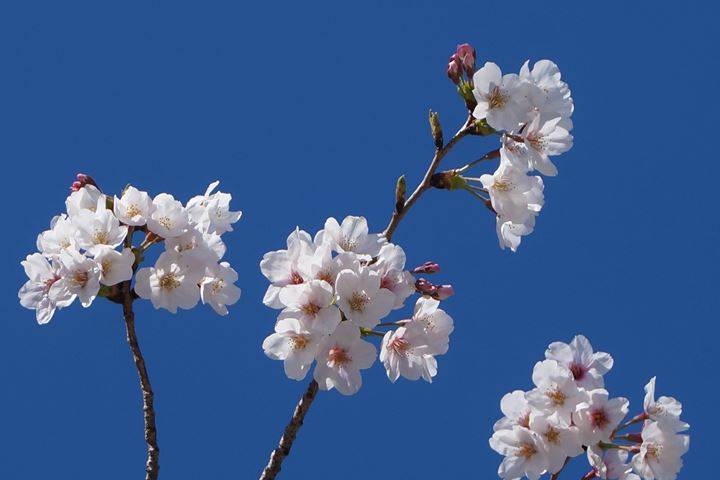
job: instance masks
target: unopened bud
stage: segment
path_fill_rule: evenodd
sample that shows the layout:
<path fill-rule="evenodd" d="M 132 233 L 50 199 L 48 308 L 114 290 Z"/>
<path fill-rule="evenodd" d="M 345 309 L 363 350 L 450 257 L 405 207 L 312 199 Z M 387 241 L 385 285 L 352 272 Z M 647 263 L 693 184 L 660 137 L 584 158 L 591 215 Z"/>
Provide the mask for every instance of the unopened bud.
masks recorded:
<path fill-rule="evenodd" d="M 455 85 L 459 85 L 461 80 L 462 74 L 462 65 L 460 60 L 457 55 L 458 54 L 454 54 L 450 57 L 450 61 L 448 65 L 447 73 L 449 78 Z"/>
<path fill-rule="evenodd" d="M 415 287 L 418 292 L 424 295 L 432 296 L 436 293 L 437 287 L 427 280 L 423 278 L 419 278 L 415 283 Z"/>
<path fill-rule="evenodd" d="M 475 71 L 476 51 L 471 45 L 466 43 L 457 46 L 457 57 L 459 60 L 465 73 L 466 73 L 469 79 L 471 79 Z"/>
<path fill-rule="evenodd" d="M 98 186 L 91 176 L 85 174 L 79 173 L 76 177 L 76 181 L 73 182 L 70 188 L 71 191 L 78 191 L 86 185 L 92 185 L 96 187 Z"/>
<path fill-rule="evenodd" d="M 412 273 L 417 274 L 423 273 L 426 274 L 431 274 L 436 273 L 440 271 L 440 267 L 438 263 L 428 261 L 412 270 Z"/>
<path fill-rule="evenodd" d="M 431 131 L 433 138 L 434 144 L 437 149 L 441 149 L 444 145 L 442 128 L 439 120 L 439 116 L 437 112 L 430 110 L 429 115 L 429 122 L 431 127 Z"/>
<path fill-rule="evenodd" d="M 438 285 L 440 286 L 435 286 L 436 288 L 435 294 L 431 296 L 436 299 L 441 301 L 445 300 L 454 294 L 454 290 L 452 285 Z"/>
<path fill-rule="evenodd" d="M 404 208 L 405 204 L 406 196 L 406 181 L 404 175 L 403 175 L 398 178 L 396 185 L 395 196 L 395 206 L 396 212 L 401 213 Z"/>

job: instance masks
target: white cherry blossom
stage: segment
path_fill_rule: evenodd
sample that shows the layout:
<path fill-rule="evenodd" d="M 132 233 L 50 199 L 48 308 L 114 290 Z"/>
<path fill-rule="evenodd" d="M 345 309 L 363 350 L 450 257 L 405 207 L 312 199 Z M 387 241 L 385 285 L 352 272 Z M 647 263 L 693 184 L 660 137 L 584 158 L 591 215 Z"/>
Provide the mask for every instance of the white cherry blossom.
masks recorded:
<path fill-rule="evenodd" d="M 515 480 L 525 476 L 531 480 L 538 480 L 542 474 L 546 472 L 549 467 L 547 448 L 543 439 L 536 433 L 526 428 L 515 426 L 511 429 L 502 429 L 494 432 L 489 442 L 492 449 L 505 456 L 498 470 L 498 475 L 503 479 L 510 479 Z"/>
<path fill-rule="evenodd" d="M 577 406 L 577 410 L 573 415 L 573 422 L 579 429 L 585 445 L 592 445 L 602 441 L 608 441 L 613 431 L 620 423 L 627 414 L 629 409 L 629 402 L 626 398 L 620 397 L 610 399 L 607 390 L 603 389 L 596 389 L 588 392 L 588 400 Z"/>
<path fill-rule="evenodd" d="M 371 257 L 378 255 L 380 249 L 387 241 L 381 234 L 369 234 L 367 222 L 364 217 L 352 216 L 347 216 L 340 225 L 335 218 L 329 218 L 325 224 L 324 230 L 319 233 L 315 240 L 317 242 L 329 242 L 338 253 L 350 252 Z"/>
<path fill-rule="evenodd" d="M 200 296 L 203 304 L 209 304 L 217 314 L 224 316 L 229 314 L 227 305 L 235 304 L 239 299 L 241 295 L 241 289 L 234 284 L 238 279 L 238 275 L 236 271 L 230 267 L 229 262 L 222 262 L 218 264 L 213 264 L 207 268 L 206 273 L 200 284 Z"/>
<path fill-rule="evenodd" d="M 331 285 L 322 280 L 312 280 L 309 282 L 297 285 L 291 285 L 284 288 L 279 293 L 281 302 L 288 307 L 282 311 L 279 320 L 288 317 L 300 319 L 308 329 L 322 334 L 331 334 L 341 322 L 341 314 L 338 308 L 334 304 L 334 291 Z"/>
<path fill-rule="evenodd" d="M 497 421 L 493 427 L 493 431 L 504 429 L 511 429 L 515 426 L 529 428 L 531 418 L 533 411 L 526 398 L 526 392 L 520 390 L 516 390 L 503 396 L 500 403 L 500 407 L 504 417 Z"/>
<path fill-rule="evenodd" d="M 204 272 L 189 267 L 173 252 L 164 252 L 160 256 L 153 267 L 142 268 L 136 273 L 135 291 L 141 299 L 150 299 L 155 309 L 164 308 L 175 314 L 178 308 L 189 309 L 195 306 L 200 299 L 200 289 L 197 284 L 202 280 Z"/>
<path fill-rule="evenodd" d="M 165 193 L 161 193 L 154 197 L 153 204 L 155 207 L 147 221 L 147 226 L 148 230 L 162 238 L 170 238 L 179 236 L 186 232 L 190 226 L 187 212 L 179 201 L 176 200 L 172 195 Z"/>
<path fill-rule="evenodd" d="M 401 376 L 411 380 L 423 379 L 430 382 L 437 373 L 437 361 L 433 356 L 445 354 L 448 350 L 449 336 L 454 328 L 452 318 L 442 310 L 438 308 L 440 302 L 428 297 L 421 297 L 416 303 L 413 318 L 395 331 L 387 332 L 383 339 L 380 360 L 384 363 L 388 377 L 393 383 Z"/>
<path fill-rule="evenodd" d="M 39 253 L 29 255 L 21 263 L 29 279 L 20 289 L 18 294 L 21 306 L 36 311 L 36 319 L 39 324 L 47 324 L 53 316 L 55 311 L 71 304 L 77 296 L 56 284 L 61 278 L 59 261 L 53 260 L 51 264 L 46 257 Z"/>
<path fill-rule="evenodd" d="M 640 478 L 632 472 L 632 465 L 627 463 L 628 451 L 617 449 L 612 449 L 604 450 L 597 445 L 588 447 L 587 452 L 588 461 L 593 469 L 597 478 L 605 479 L 632 480 L 640 480 Z"/>
<path fill-rule="evenodd" d="M 120 224 L 117 218 L 112 211 L 105 208 L 105 198 L 98 199 L 95 211 L 84 209 L 79 211 L 73 218 L 73 223 L 76 228 L 76 236 L 78 245 L 83 249 L 87 250 L 89 254 L 94 256 L 104 247 L 108 246 L 112 248 L 119 246 L 126 238 L 128 231 L 128 227 Z"/>
<path fill-rule="evenodd" d="M 613 366 L 613 358 L 606 352 L 594 352 L 589 340 L 584 335 L 576 335 L 569 344 L 561 342 L 554 342 L 548 346 L 544 356 L 548 359 L 555 360 L 570 369 L 577 384 L 582 387 L 590 390 L 604 387 L 603 377 Z"/>
<path fill-rule="evenodd" d="M 105 195 L 93 185 L 87 184 L 76 191 L 72 192 L 66 200 L 66 209 L 69 217 L 71 218 L 75 216 L 80 212 L 84 210 L 95 211 L 100 200 L 102 200 L 104 206 L 105 204 Z"/>
<path fill-rule="evenodd" d="M 132 186 L 128 186 L 123 193 L 122 198 L 114 197 L 113 210 L 118 219 L 126 225 L 135 226 L 141 226 L 146 224 L 148 219 L 152 214 L 156 207 L 147 192 L 141 191 Z"/>
<path fill-rule="evenodd" d="M 301 273 L 300 265 L 306 263 L 306 257 L 312 256 L 315 250 L 315 246 L 309 234 L 297 228 L 287 237 L 287 249 L 269 252 L 264 255 L 260 265 L 262 273 L 271 283 L 266 292 L 263 302 L 268 307 L 279 309 L 285 308 L 279 298 L 279 292 L 284 286 L 301 284 L 310 279 Z"/>
<path fill-rule="evenodd" d="M 130 248 L 125 248 L 121 253 L 111 247 L 105 246 L 97 248 L 96 253 L 94 258 L 100 270 L 100 282 L 104 285 L 111 286 L 131 279 L 133 272 L 132 268 L 135 261 L 135 255 Z"/>
<path fill-rule="evenodd" d="M 65 214 L 61 214 L 54 217 L 51 222 L 50 229 L 45 231 L 38 235 L 36 244 L 39 251 L 47 256 L 57 255 L 67 248 L 77 250 L 78 248 L 76 237 L 77 233 L 77 228 L 73 223 Z"/>
<path fill-rule="evenodd" d="M 409 296 L 415 292 L 415 280 L 412 274 L 408 271 L 404 271 L 406 259 L 404 251 L 400 246 L 393 244 L 384 244 L 380 250 L 377 257 L 377 261 L 369 266 L 370 269 L 378 272 L 381 278 L 381 287 L 392 292 L 395 296 L 394 308 L 398 309 L 404 306 L 405 301 Z"/>
<path fill-rule="evenodd" d="M 533 370 L 532 379 L 537 388 L 527 393 L 527 400 L 530 405 L 545 415 L 551 415 L 556 412 L 560 419 L 569 424 L 571 421 L 571 417 L 577 406 L 586 400 L 586 393 L 577 387 L 573 379 L 572 374 L 568 368 L 553 360 L 546 360 L 537 362 Z"/>
<path fill-rule="evenodd" d="M 494 129 L 512 131 L 517 129 L 520 123 L 526 122 L 533 108 L 530 98 L 542 95 L 534 85 L 521 80 L 517 74 L 507 74 L 503 76 L 501 70 L 495 63 L 486 62 L 484 66 L 476 71 L 473 77 L 473 94 L 477 103 L 472 115 L 478 119 L 486 119 L 487 123 Z"/>
<path fill-rule="evenodd" d="M 548 472 L 552 474 L 557 473 L 564 466 L 565 462 L 568 457 L 575 457 L 584 453 L 581 439 L 579 431 L 576 427 L 564 422 L 556 413 L 550 416 L 544 416 L 538 415 L 533 417 L 530 421 L 530 429 L 538 434 L 544 441 L 547 453 L 548 461 Z"/>
<path fill-rule="evenodd" d="M 496 233 L 498 237 L 499 244 L 502 249 L 509 248 L 515 253 L 522 240 L 522 237 L 528 235 L 534 231 L 536 214 L 530 211 L 513 218 L 509 218 L 499 214 L 496 219 Z"/>
<path fill-rule="evenodd" d="M 305 378 L 318 350 L 321 340 L 325 336 L 307 329 L 301 321 L 295 318 L 288 317 L 278 321 L 275 326 L 275 333 L 265 339 L 262 346 L 265 353 L 270 359 L 283 360 L 285 372 L 288 377 L 295 380 L 301 380 Z"/>
<path fill-rule="evenodd" d="M 683 465 L 682 456 L 689 450 L 689 436 L 681 435 L 674 432 L 662 429 L 657 422 L 649 421 L 644 426 L 641 434 L 643 442 L 640 448 L 640 452 L 632 459 L 633 470 L 645 480 L 675 480 Z"/>
<path fill-rule="evenodd" d="M 226 246 L 220 236 L 216 234 L 203 233 L 195 229 L 189 229 L 188 231 L 176 237 L 166 239 L 165 244 L 166 250 L 175 252 L 186 261 L 188 265 L 195 265 L 197 269 L 212 265 L 219 261 L 224 255 L 226 251 Z"/>
<path fill-rule="evenodd" d="M 212 233 L 220 235 L 229 231 L 233 231 L 232 224 L 236 223 L 241 217 L 242 213 L 239 211 L 234 212 L 230 211 L 230 202 L 232 198 L 231 194 L 220 192 L 211 193 L 219 185 L 219 181 L 215 181 L 209 185 L 204 195 L 194 197 L 188 202 L 187 207 L 190 218 L 198 227 L 202 231 L 206 233 Z"/>
<path fill-rule="evenodd" d="M 655 397 L 655 389 L 656 377 L 653 377 L 645 387 L 644 410 L 652 421 L 656 421 L 662 429 L 674 432 L 680 432 L 688 429 L 689 425 L 679 419 L 682 412 L 682 404 L 674 398 L 671 397 L 661 396 L 656 402 Z"/>
<path fill-rule="evenodd" d="M 559 69 L 556 64 L 549 60 L 540 60 L 534 64 L 532 70 L 530 70 L 528 61 L 521 67 L 519 75 L 520 78 L 536 85 L 544 94 L 543 98 L 531 97 L 530 99 L 534 106 L 549 118 L 560 117 L 561 121 L 559 125 L 569 131 L 573 126 L 571 118 L 574 108 L 570 90 L 567 84 L 561 80 L 561 74 Z"/>
<path fill-rule="evenodd" d="M 499 216 L 510 219 L 522 218 L 530 212 L 536 214 L 540 212 L 544 203 L 542 178 L 537 176 L 529 176 L 508 162 L 502 162 L 494 174 L 485 174 L 480 177 L 483 186 L 488 190 L 493 207 Z"/>
<path fill-rule="evenodd" d="M 55 286 L 64 289 L 68 294 L 76 295 L 83 307 L 88 308 L 99 293 L 100 285 L 100 268 L 96 261 L 74 250 L 66 249 L 58 256 L 60 267 L 60 278 Z"/>
<path fill-rule="evenodd" d="M 366 328 L 373 328 L 393 309 L 395 301 L 395 295 L 387 289 L 380 288 L 381 280 L 378 273 L 363 267 L 358 272 L 348 269 L 342 270 L 337 277 L 335 285 L 337 297 L 337 304 L 348 319 L 358 326 Z"/>
<path fill-rule="evenodd" d="M 375 346 L 361 339 L 360 331 L 353 323 L 345 321 L 338 326 L 333 334 L 322 339 L 316 356 L 317 364 L 314 371 L 314 379 L 318 382 L 320 389 L 325 390 L 336 388 L 342 395 L 351 395 L 357 392 L 362 384 L 360 370 L 370 368 L 374 362 L 377 355 Z"/>

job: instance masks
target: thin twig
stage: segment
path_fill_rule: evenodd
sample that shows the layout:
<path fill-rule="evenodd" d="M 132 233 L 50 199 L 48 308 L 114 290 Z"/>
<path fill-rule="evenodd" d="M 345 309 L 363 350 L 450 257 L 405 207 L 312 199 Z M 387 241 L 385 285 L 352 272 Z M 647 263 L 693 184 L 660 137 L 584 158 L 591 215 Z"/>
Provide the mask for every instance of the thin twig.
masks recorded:
<path fill-rule="evenodd" d="M 277 447 L 271 454 L 269 461 L 262 474 L 259 480 L 274 480 L 281 469 L 284 458 L 289 454 L 294 441 L 308 411 L 318 391 L 318 385 L 316 381 L 312 380 L 305 393 L 298 403 L 295 409 L 292 417 L 285 429 Z"/>
<path fill-rule="evenodd" d="M 431 187 L 431 179 L 435 173 L 441 161 L 446 155 L 455 145 L 458 141 L 471 132 L 472 122 L 471 116 L 465 124 L 444 147 L 436 149 L 435 154 L 427 170 L 423 179 L 401 209 L 395 209 L 390 221 L 383 234 L 388 241 L 390 241 L 394 232 L 402 219 L 407 212 L 422 195 L 427 190 Z"/>
<path fill-rule="evenodd" d="M 135 330 L 134 315 L 132 306 L 134 298 L 131 292 L 130 281 L 123 282 L 123 311 L 127 334 L 127 340 L 131 349 L 140 380 L 143 400 L 144 428 L 144 435 L 147 446 L 146 480 L 157 480 L 159 471 L 159 451 L 153 402 L 154 396 L 145 364 L 138 342 Z"/>

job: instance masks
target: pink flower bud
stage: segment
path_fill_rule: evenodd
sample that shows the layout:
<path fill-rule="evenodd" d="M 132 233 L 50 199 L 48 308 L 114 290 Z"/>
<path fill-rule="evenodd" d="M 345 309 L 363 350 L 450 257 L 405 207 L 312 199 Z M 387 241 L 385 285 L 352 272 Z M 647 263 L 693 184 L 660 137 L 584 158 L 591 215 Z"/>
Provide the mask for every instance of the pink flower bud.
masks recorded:
<path fill-rule="evenodd" d="M 422 273 L 427 274 L 431 274 L 436 273 L 440 271 L 440 267 L 438 263 L 428 261 L 412 270 L 412 273 L 416 274 L 420 274 Z"/>
<path fill-rule="evenodd" d="M 453 54 L 450 59 L 448 66 L 447 74 L 450 79 L 455 85 L 459 85 L 461 80 L 462 72 L 462 65 L 460 60 L 457 55 L 458 54 Z"/>
<path fill-rule="evenodd" d="M 431 296 L 437 300 L 441 301 L 445 300 L 454 294 L 454 290 L 452 285 L 441 285 L 439 286 L 435 286 L 436 290 L 435 294 Z"/>
<path fill-rule="evenodd" d="M 71 191 L 78 191 L 86 185 L 92 185 L 96 187 L 98 186 L 92 177 L 86 174 L 78 173 L 76 176 L 76 181 L 73 182 L 70 188 Z"/>
<path fill-rule="evenodd" d="M 437 287 L 427 280 L 422 278 L 415 281 L 415 287 L 418 292 L 425 295 L 433 296 L 437 292 Z"/>
<path fill-rule="evenodd" d="M 468 76 L 468 77 L 472 77 L 475 71 L 476 51 L 471 45 L 466 43 L 457 46 L 457 57 L 460 62 L 463 69 Z"/>

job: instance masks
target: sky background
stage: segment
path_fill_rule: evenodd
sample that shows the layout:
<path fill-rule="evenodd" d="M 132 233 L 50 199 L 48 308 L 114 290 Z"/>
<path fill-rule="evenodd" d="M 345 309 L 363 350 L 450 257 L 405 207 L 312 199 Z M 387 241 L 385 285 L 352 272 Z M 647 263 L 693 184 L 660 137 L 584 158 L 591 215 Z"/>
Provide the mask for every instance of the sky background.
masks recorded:
<path fill-rule="evenodd" d="M 711 2 L 435 2 L 419 0 L 392 2 L 4 2 L 0 8 L 0 154 L 5 170 L 6 222 L 4 226 L 0 336 L 0 479 L 144 479 L 145 450 L 139 386 L 118 305 L 98 301 L 86 310 L 77 303 L 57 313 L 49 325 L 37 326 L 34 313 L 19 306 L 16 293 L 25 280 L 20 261 L 35 250 L 35 238 L 63 208 L 69 185 L 78 171 L 93 175 L 107 193 L 118 193 L 127 182 L 154 194 L 168 192 L 185 202 L 218 178 L 244 216 L 225 240 L 244 295 L 225 318 L 203 305 L 174 315 L 137 301 L 137 331 L 155 391 L 162 478 L 176 480 L 257 478 L 308 382 L 287 380 L 280 362 L 268 360 L 260 348 L 277 315 L 260 302 L 268 284 L 257 267 L 264 252 L 281 248 L 295 225 L 315 233 L 329 216 L 365 215 L 372 231 L 383 231 L 391 214 L 395 178 L 404 173 L 412 187 L 420 180 L 434 151 L 426 120 L 429 107 L 439 112 L 448 138 L 466 118 L 463 105 L 446 76 L 447 59 L 458 43 L 471 42 L 478 50 L 478 64 L 493 60 L 506 72 L 517 72 L 525 60 L 553 59 L 559 66 L 575 97 L 575 148 L 557 159 L 560 175 L 546 180 L 545 205 L 535 229 L 515 254 L 498 249 L 492 214 L 463 192 L 429 191 L 406 217 L 393 239 L 406 250 L 410 265 L 434 259 L 443 266 L 435 281 L 453 284 L 457 293 L 442 306 L 456 320 L 449 353 L 439 359 L 439 373 L 433 383 L 387 380 L 381 363 L 363 373 L 364 386 L 357 395 L 346 398 L 334 391 L 319 394 L 280 477 L 295 479 L 381 479 L 494 478 L 501 458 L 487 446 L 502 395 L 516 388 L 530 389 L 532 368 L 550 342 L 585 333 L 597 350 L 611 352 L 616 364 L 605 380 L 611 395 L 630 398 L 632 414 L 641 411 L 644 383 L 657 374 L 658 393 L 680 398 L 693 440 L 680 478 L 707 478 L 717 442 L 717 398 L 720 232 L 716 193 L 720 168 L 714 130 L 718 108 L 717 5 Z M 443 161 L 446 169 L 459 166 L 498 146 L 495 138 L 469 138 Z M 561 478 L 578 478 L 589 469 L 580 456 Z"/>

